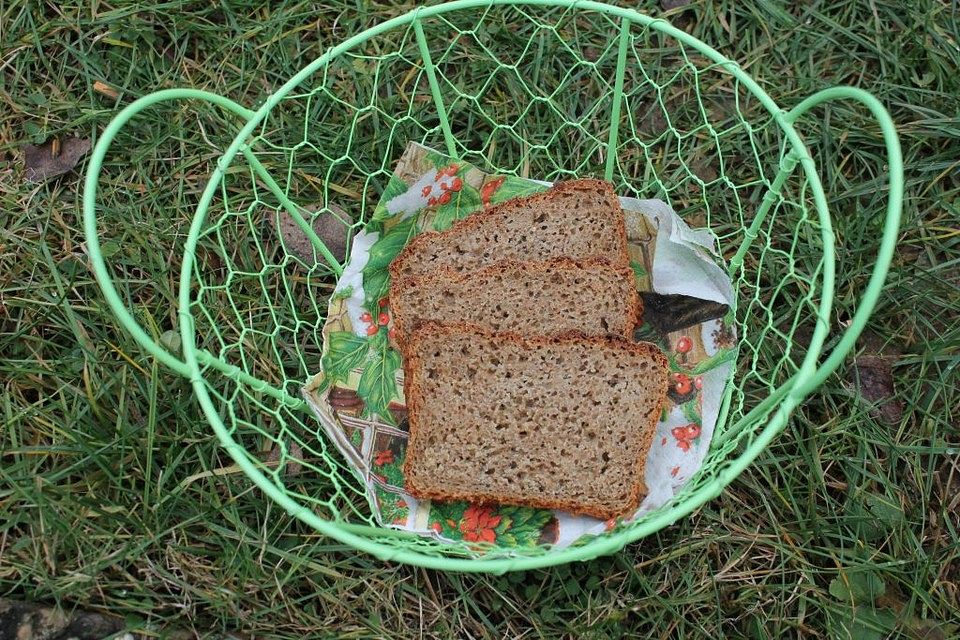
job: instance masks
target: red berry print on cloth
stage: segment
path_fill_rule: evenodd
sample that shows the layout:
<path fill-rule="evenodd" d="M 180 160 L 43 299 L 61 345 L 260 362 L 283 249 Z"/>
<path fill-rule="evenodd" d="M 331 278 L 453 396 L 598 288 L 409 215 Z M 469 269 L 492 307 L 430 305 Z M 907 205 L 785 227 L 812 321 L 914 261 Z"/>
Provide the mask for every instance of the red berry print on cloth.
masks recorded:
<path fill-rule="evenodd" d="M 389 322 L 389 314 L 382 312 L 378 314 L 377 323 L 380 326 L 386 326 Z"/>
<path fill-rule="evenodd" d="M 692 422 L 687 425 L 673 428 L 671 432 L 677 443 L 677 446 L 684 452 L 688 452 L 694 440 L 700 436 L 702 431 L 700 425 Z"/>
<path fill-rule="evenodd" d="M 382 308 L 389 306 L 389 297 L 384 297 L 379 300 L 378 305 L 381 309 Z"/>
<path fill-rule="evenodd" d="M 392 450 L 387 449 L 377 452 L 374 459 L 374 464 L 377 466 L 382 466 L 386 464 L 390 464 L 394 462 L 394 454 Z"/>
<path fill-rule="evenodd" d="M 421 192 L 423 197 L 429 197 L 432 191 L 432 185 L 427 185 L 425 186 L 424 186 Z"/>
<path fill-rule="evenodd" d="M 435 181 L 439 181 L 446 176 L 452 177 L 456 175 L 460 168 L 457 164 L 453 163 L 443 168 L 438 169 L 435 177 Z"/>
<path fill-rule="evenodd" d="M 680 466 L 678 465 L 679 466 L 674 466 L 671 470 L 670 474 L 672 477 L 676 477 L 680 470 Z"/>
<path fill-rule="evenodd" d="M 442 525 L 438 522 L 434 522 L 430 524 L 429 529 L 438 534 L 442 532 Z"/>
<path fill-rule="evenodd" d="M 696 396 L 697 391 L 694 387 L 694 382 L 689 375 L 681 373 L 672 373 L 670 385 L 668 388 L 668 397 L 677 405 L 682 404 L 691 400 Z"/>
<path fill-rule="evenodd" d="M 697 390 L 702 390 L 703 386 L 703 383 L 702 376 L 697 376 L 694 380 L 694 385 Z"/>
<path fill-rule="evenodd" d="M 379 329 L 378 323 L 370 311 L 366 311 L 360 315 L 360 321 L 365 325 L 364 331 L 368 337 L 372 337 L 378 333 Z M 381 306 L 383 306 L 385 298 L 380 301 Z M 378 315 L 382 316 L 385 314 L 381 313 Z"/>
<path fill-rule="evenodd" d="M 491 198 L 504 182 L 506 178 L 504 177 L 498 177 L 483 184 L 480 190 L 481 203 L 482 202 L 484 206 L 489 206 Z"/>
<path fill-rule="evenodd" d="M 459 168 L 457 165 L 451 165 L 438 171 L 435 179 L 439 181 L 439 185 L 440 194 L 432 197 L 428 200 L 428 206 L 447 205 L 452 200 L 452 194 L 461 191 L 463 184 L 463 180 L 455 175 Z M 451 177 L 453 180 L 446 180 L 447 177 Z"/>
<path fill-rule="evenodd" d="M 493 507 L 481 505 L 470 505 L 464 513 L 459 528 L 464 540 L 468 542 L 482 542 L 491 543 L 495 542 L 496 536 L 495 528 L 501 521 L 501 516 L 494 514 Z"/>
<path fill-rule="evenodd" d="M 688 336 L 685 335 L 678 338 L 675 343 L 674 348 L 677 354 L 677 359 L 679 363 L 686 365 L 690 357 L 692 357 L 693 340 Z"/>

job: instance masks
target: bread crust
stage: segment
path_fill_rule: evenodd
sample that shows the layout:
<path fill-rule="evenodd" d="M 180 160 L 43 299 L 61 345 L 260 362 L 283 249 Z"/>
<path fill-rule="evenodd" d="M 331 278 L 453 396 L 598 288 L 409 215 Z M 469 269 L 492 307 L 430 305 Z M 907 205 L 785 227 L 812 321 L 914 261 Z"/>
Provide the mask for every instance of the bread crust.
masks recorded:
<path fill-rule="evenodd" d="M 618 253 L 610 262 L 628 267 L 630 261 L 628 252 L 625 219 L 619 201 L 610 183 L 599 179 L 585 178 L 556 183 L 547 191 L 508 200 L 487 209 L 479 210 L 456 222 L 446 231 L 426 231 L 417 235 L 402 249 L 389 266 L 390 282 L 401 282 L 405 277 L 402 272 L 407 261 L 416 259 L 416 255 L 422 246 L 442 237 L 451 237 L 472 229 L 520 204 L 529 205 L 542 200 L 549 201 L 561 193 L 588 190 L 597 190 L 610 199 L 611 211 L 620 213 L 614 216 L 617 237 L 620 241 Z"/>
<path fill-rule="evenodd" d="M 625 311 L 626 327 L 621 335 L 628 339 L 639 322 L 643 312 L 643 303 L 633 283 L 634 275 L 630 267 L 612 263 L 605 257 L 593 256 L 588 258 L 574 259 L 567 257 L 559 257 L 541 261 L 525 261 L 510 259 L 502 260 L 477 270 L 466 272 L 459 272 L 448 267 L 443 267 L 427 274 L 408 277 L 397 284 L 391 283 L 390 295 L 392 316 L 397 343 L 402 354 L 406 357 L 405 341 L 410 331 L 415 330 L 415 326 L 407 326 L 410 320 L 402 302 L 402 296 L 404 291 L 442 281 L 460 284 L 472 280 L 482 279 L 512 268 L 520 268 L 543 275 L 552 270 L 567 270 L 599 268 L 606 268 L 617 273 L 627 283 L 626 290 Z M 587 299 L 583 304 L 590 304 Z"/>
<path fill-rule="evenodd" d="M 465 501 L 481 504 L 507 504 L 559 510 L 605 519 L 628 515 L 637 508 L 646 491 L 643 476 L 647 455 L 653 440 L 666 395 L 668 383 L 668 362 L 660 349 L 651 343 L 637 342 L 614 336 L 590 336 L 574 331 L 548 336 L 524 336 L 510 332 L 493 332 L 479 326 L 464 323 L 446 324 L 427 322 L 417 327 L 408 341 L 409 355 L 404 359 L 405 393 L 409 415 L 409 437 L 403 468 L 406 488 L 415 498 L 442 501 Z M 638 355 L 650 356 L 657 364 L 662 372 L 662 391 L 654 408 L 647 417 L 638 457 L 635 463 L 634 480 L 627 500 L 614 509 L 574 500 L 542 500 L 477 492 L 440 491 L 433 488 L 419 486 L 411 477 L 411 470 L 415 464 L 419 453 L 419 416 L 424 400 L 419 372 L 421 371 L 419 349 L 423 341 L 431 337 L 464 333 L 505 342 L 512 342 L 526 348 L 574 343 L 586 343 L 604 347 L 627 349 Z"/>

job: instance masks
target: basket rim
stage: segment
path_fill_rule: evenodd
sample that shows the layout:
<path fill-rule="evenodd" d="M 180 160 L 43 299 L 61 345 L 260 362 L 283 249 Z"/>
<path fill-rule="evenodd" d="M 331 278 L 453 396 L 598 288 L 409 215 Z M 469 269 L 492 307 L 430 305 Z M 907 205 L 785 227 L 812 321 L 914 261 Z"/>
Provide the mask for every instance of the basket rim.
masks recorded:
<path fill-rule="evenodd" d="M 347 51 L 384 32 L 444 13 L 496 5 L 517 5 L 561 7 L 598 12 L 660 31 L 695 49 L 736 77 L 774 118 L 786 136 L 786 148 L 797 156 L 811 188 L 819 215 L 824 255 L 819 318 L 827 318 L 832 307 L 835 265 L 833 232 L 822 185 L 804 141 L 776 102 L 735 62 L 730 60 L 705 43 L 660 18 L 654 18 L 633 10 L 590 0 L 458 0 L 429 7 L 421 7 L 363 31 L 330 48 L 281 86 L 254 112 L 219 159 L 198 204 L 185 245 L 180 281 L 178 310 L 184 361 L 196 396 L 219 441 L 247 476 L 287 512 L 320 532 L 379 559 L 450 571 L 500 573 L 551 566 L 610 554 L 677 521 L 710 500 L 751 463 L 786 424 L 791 412 L 813 388 L 809 383 L 817 373 L 817 362 L 828 331 L 827 322 L 818 322 L 806 356 L 797 373 L 776 391 L 781 403 L 750 445 L 721 469 L 712 480 L 680 502 L 670 502 L 652 518 L 596 538 L 582 545 L 542 555 L 460 558 L 428 554 L 384 544 L 372 538 L 392 537 L 389 529 L 354 525 L 321 517 L 283 492 L 249 460 L 245 449 L 232 439 L 205 386 L 190 306 L 195 253 L 208 209 L 226 169 L 267 114 L 305 79 Z"/>

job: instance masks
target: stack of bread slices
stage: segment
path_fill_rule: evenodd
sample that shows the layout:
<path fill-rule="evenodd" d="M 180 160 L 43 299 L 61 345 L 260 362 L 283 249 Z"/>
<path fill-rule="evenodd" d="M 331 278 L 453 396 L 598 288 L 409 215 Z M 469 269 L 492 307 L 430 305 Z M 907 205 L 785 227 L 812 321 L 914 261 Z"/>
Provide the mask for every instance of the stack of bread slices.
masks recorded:
<path fill-rule="evenodd" d="M 511 200 L 468 216 L 443 232 L 426 232 L 413 239 L 391 264 L 391 302 L 397 342 L 403 355 L 410 434 L 404 469 L 406 488 L 417 498 L 521 505 L 559 509 L 605 519 L 630 513 L 645 493 L 644 465 L 667 388 L 667 360 L 657 347 L 630 339 L 642 311 L 629 263 L 624 215 L 611 184 L 585 179 L 559 183 L 546 192 Z"/>

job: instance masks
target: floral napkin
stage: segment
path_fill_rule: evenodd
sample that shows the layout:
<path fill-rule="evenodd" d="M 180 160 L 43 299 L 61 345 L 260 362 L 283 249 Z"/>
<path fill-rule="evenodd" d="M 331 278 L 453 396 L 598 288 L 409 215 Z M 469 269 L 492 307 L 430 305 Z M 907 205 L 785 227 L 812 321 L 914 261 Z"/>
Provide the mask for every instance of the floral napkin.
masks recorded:
<path fill-rule="evenodd" d="M 545 190 L 550 184 L 510 176 L 491 174 L 412 142 L 406 149 L 368 226 L 353 238 L 350 257 L 328 306 L 321 371 L 308 382 L 303 393 L 326 432 L 364 483 L 373 516 L 382 526 L 404 529 L 452 543 L 465 540 L 476 553 L 488 552 L 493 544 L 502 551 L 547 544 L 555 550 L 604 533 L 667 503 L 701 466 L 711 441 L 725 387 L 730 381 L 737 348 L 732 312 L 733 288 L 726 271 L 717 265 L 714 236 L 707 230 L 691 230 L 663 201 L 620 198 L 627 217 L 627 233 L 636 286 L 645 301 L 644 321 L 634 338 L 659 344 L 670 363 L 671 386 L 645 470 L 648 493 L 635 515 L 609 522 L 557 511 L 512 506 L 420 502 L 404 491 L 402 468 L 408 435 L 401 353 L 395 347 L 390 311 L 388 265 L 412 237 L 423 230 L 443 230 L 473 212 L 509 199 Z"/>

